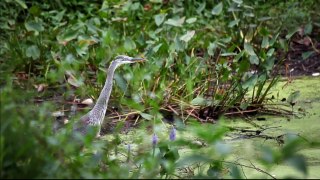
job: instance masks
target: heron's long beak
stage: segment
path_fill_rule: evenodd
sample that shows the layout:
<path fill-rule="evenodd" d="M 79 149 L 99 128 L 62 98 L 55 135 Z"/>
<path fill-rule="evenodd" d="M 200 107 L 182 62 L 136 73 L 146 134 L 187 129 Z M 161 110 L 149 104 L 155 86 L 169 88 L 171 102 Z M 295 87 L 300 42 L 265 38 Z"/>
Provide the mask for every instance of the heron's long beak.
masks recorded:
<path fill-rule="evenodd" d="M 142 58 L 132 58 L 131 61 L 138 62 L 142 62 L 147 60 L 143 58 Z"/>

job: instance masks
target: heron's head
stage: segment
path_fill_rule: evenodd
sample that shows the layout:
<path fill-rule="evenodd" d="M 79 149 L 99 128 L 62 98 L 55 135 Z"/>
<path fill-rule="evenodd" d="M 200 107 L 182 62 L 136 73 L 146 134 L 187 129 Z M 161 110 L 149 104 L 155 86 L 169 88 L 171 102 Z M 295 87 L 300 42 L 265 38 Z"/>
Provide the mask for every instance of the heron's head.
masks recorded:
<path fill-rule="evenodd" d="M 145 59 L 141 58 L 135 58 L 123 55 L 118 55 L 120 56 L 116 56 L 115 60 L 112 63 L 116 65 L 117 66 L 124 64 L 134 63 L 139 62 L 145 61 Z"/>

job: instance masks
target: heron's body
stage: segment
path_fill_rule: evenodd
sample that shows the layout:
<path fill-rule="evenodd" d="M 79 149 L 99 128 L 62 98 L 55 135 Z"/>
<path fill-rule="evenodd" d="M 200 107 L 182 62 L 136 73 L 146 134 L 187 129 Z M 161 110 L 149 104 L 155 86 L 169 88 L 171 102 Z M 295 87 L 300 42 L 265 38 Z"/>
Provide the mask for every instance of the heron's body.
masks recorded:
<path fill-rule="evenodd" d="M 143 60 L 145 59 L 139 58 L 133 58 L 126 56 L 120 55 L 122 56 L 117 56 L 115 60 L 111 63 L 108 69 L 108 75 L 104 86 L 95 105 L 92 109 L 91 111 L 90 111 L 79 119 L 79 121 L 75 123 L 74 128 L 73 127 L 74 132 L 78 132 L 84 135 L 88 134 L 89 129 L 93 127 L 99 128 L 96 135 L 99 136 L 100 132 L 100 129 L 104 119 L 107 108 L 108 103 L 112 89 L 113 83 L 113 79 L 114 73 L 116 68 L 122 64 L 133 63 L 138 62 Z"/>

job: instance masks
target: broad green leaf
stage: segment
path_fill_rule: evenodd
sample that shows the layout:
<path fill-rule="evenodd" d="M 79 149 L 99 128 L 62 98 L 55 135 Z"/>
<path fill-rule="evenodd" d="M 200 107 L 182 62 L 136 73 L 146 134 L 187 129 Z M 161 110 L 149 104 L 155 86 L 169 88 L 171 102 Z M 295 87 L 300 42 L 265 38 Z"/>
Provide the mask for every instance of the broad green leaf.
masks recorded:
<path fill-rule="evenodd" d="M 251 64 L 255 64 L 258 65 L 259 63 L 259 59 L 257 55 L 251 55 L 249 59 Z"/>
<path fill-rule="evenodd" d="M 199 5 L 199 6 L 196 10 L 199 15 L 205 8 L 206 4 L 205 0 L 204 2 Z"/>
<path fill-rule="evenodd" d="M 258 80 L 258 75 L 255 74 L 253 75 L 246 81 L 242 84 L 242 88 L 246 89 L 247 88 L 250 90 L 251 89 L 255 86 Z"/>
<path fill-rule="evenodd" d="M 68 42 L 72 40 L 77 38 L 78 34 L 78 31 L 76 30 L 69 29 L 67 30 L 62 34 L 58 36 L 57 35 L 57 39 L 60 43 L 63 42 Z"/>
<path fill-rule="evenodd" d="M 181 17 L 183 18 L 175 18 L 167 19 L 169 20 L 165 21 L 165 24 L 172 25 L 172 26 L 181 27 L 185 20 L 185 17 Z"/>
<path fill-rule="evenodd" d="M 187 42 L 190 41 L 193 36 L 194 36 L 195 32 L 194 30 L 190 31 L 186 31 L 188 32 L 184 35 L 180 37 L 180 40 Z"/>
<path fill-rule="evenodd" d="M 211 12 L 213 15 L 218 15 L 222 12 L 223 6 L 222 2 L 221 2 L 213 8 Z"/>
<path fill-rule="evenodd" d="M 190 103 L 193 105 L 206 105 L 206 99 L 204 99 L 204 98 L 199 96 L 199 97 L 194 98 Z"/>
<path fill-rule="evenodd" d="M 44 30 L 44 28 L 41 23 L 33 21 L 29 21 L 25 23 L 25 26 L 28 31 L 31 31 L 40 32 Z"/>
<path fill-rule="evenodd" d="M 269 45 L 272 46 L 273 46 L 273 45 L 276 41 L 279 35 L 279 33 L 276 34 L 276 35 L 272 37 L 273 38 L 269 41 Z"/>
<path fill-rule="evenodd" d="M 273 54 L 275 50 L 276 49 L 272 48 L 268 50 L 267 55 L 269 57 L 271 57 Z"/>
<path fill-rule="evenodd" d="M 269 46 L 269 40 L 268 36 L 263 36 L 263 38 L 261 46 L 263 48 L 268 48 Z"/>
<path fill-rule="evenodd" d="M 236 165 L 232 164 L 231 166 L 231 170 L 230 174 L 233 179 L 243 179 L 242 174 L 238 167 Z"/>
<path fill-rule="evenodd" d="M 34 58 L 34 60 L 39 58 L 40 56 L 40 51 L 38 47 L 39 46 L 33 45 L 29 47 L 28 47 L 26 51 L 26 56 L 28 57 L 32 57 L 33 60 Z"/>
<path fill-rule="evenodd" d="M 237 20 L 234 20 L 230 22 L 229 21 L 228 27 L 232 28 L 232 26 L 233 28 L 236 24 L 237 26 L 240 21 L 240 19 L 235 19 Z"/>
<path fill-rule="evenodd" d="M 185 21 L 189 24 L 190 24 L 194 23 L 197 19 L 198 18 L 190 18 Z"/>
<path fill-rule="evenodd" d="M 127 88 L 127 82 L 119 73 L 115 73 L 114 78 L 116 83 L 115 84 L 124 92 L 126 92 Z"/>
<path fill-rule="evenodd" d="M 217 47 L 216 43 L 210 43 L 208 48 L 207 49 L 208 54 L 212 56 L 214 55 L 214 52 Z"/>
<path fill-rule="evenodd" d="M 296 103 L 298 98 L 299 98 L 300 94 L 300 91 L 298 90 L 296 91 L 295 91 L 289 95 L 288 99 L 287 97 L 287 102 L 290 103 Z"/>
<path fill-rule="evenodd" d="M 128 51 L 129 51 L 136 48 L 136 45 L 134 41 L 130 38 L 126 38 L 124 44 L 124 48 Z"/>
<path fill-rule="evenodd" d="M 231 0 L 234 2 L 238 4 L 242 4 L 243 2 L 243 0 Z"/>
<path fill-rule="evenodd" d="M 27 5 L 26 5 L 24 0 L 15 0 L 22 8 L 27 9 L 28 8 Z"/>
<path fill-rule="evenodd" d="M 285 161 L 289 164 L 301 172 L 306 175 L 307 173 L 307 163 L 305 157 L 301 155 L 295 155 L 295 156 L 290 158 L 287 160 Z"/>
<path fill-rule="evenodd" d="M 313 27 L 311 23 L 308 23 L 304 28 L 304 35 L 308 35 L 311 34 L 312 30 Z"/>
<path fill-rule="evenodd" d="M 269 71 L 273 69 L 274 63 L 275 58 L 273 57 L 268 57 L 264 63 L 263 62 L 263 67 L 267 70 Z"/>
<path fill-rule="evenodd" d="M 156 53 L 162 45 L 162 43 L 159 44 L 152 49 L 154 53 L 155 52 Z"/>
<path fill-rule="evenodd" d="M 247 53 L 252 56 L 255 55 L 256 55 L 254 51 L 252 46 L 250 46 L 252 45 L 248 43 L 244 43 L 244 48 Z"/>
<path fill-rule="evenodd" d="M 292 30 L 284 37 L 287 39 L 287 40 L 291 38 L 297 31 L 298 33 L 298 29 L 297 28 Z"/>
<path fill-rule="evenodd" d="M 302 57 L 304 61 L 306 59 L 309 58 L 312 54 L 316 53 L 313 51 L 310 51 L 302 53 Z"/>
<path fill-rule="evenodd" d="M 140 114 L 144 119 L 151 120 L 153 119 L 153 116 L 149 114 L 145 113 L 140 113 Z"/>
<path fill-rule="evenodd" d="M 166 14 L 158 14 L 154 16 L 155 22 L 157 26 L 160 26 L 163 22 L 166 16 Z"/>
<path fill-rule="evenodd" d="M 236 53 L 222 53 L 221 56 L 235 56 L 239 54 Z"/>
<path fill-rule="evenodd" d="M 243 55 L 245 51 L 241 51 L 241 52 L 237 54 L 233 61 L 234 62 L 238 62 L 238 61 Z"/>

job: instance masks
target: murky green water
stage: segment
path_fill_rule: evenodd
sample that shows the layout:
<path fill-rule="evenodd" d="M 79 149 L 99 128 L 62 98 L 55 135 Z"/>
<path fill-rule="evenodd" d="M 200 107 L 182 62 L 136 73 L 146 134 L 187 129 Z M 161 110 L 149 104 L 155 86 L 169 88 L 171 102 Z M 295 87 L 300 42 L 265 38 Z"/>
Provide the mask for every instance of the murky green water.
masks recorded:
<path fill-rule="evenodd" d="M 255 123 L 263 127 L 276 127 L 262 132 L 270 136 L 276 136 L 287 133 L 298 134 L 310 141 L 315 141 L 319 142 L 320 132 L 320 78 L 302 78 L 295 80 L 282 89 L 283 85 L 287 82 L 279 82 L 277 86 L 271 92 L 276 96 L 279 91 L 279 99 L 286 98 L 291 92 L 299 90 L 300 92 L 300 96 L 297 103 L 294 107 L 294 111 L 300 109 L 305 110 L 305 115 L 299 115 L 299 117 L 292 117 L 288 119 L 284 117 L 264 116 L 260 116 L 266 118 L 266 121 L 255 121 Z M 306 178 L 320 178 L 320 148 L 306 148 L 297 152 L 302 154 L 307 158 L 308 168 L 308 176 L 304 177 L 302 173 L 298 171 L 291 166 L 285 165 L 278 165 L 273 167 L 269 172 L 277 178 L 293 177 Z M 232 143 L 232 145 L 234 152 L 231 157 L 229 157 L 230 160 L 239 159 L 239 162 L 246 164 L 250 164 L 248 160 L 253 159 L 258 155 L 254 149 L 262 145 L 269 145 L 275 148 L 280 148 L 276 141 L 270 140 L 265 141 L 262 139 L 255 138 L 253 139 L 242 139 Z M 242 120 L 237 119 L 228 122 L 229 126 L 240 127 L 253 127 L 252 125 Z M 243 169 L 248 179 L 249 178 L 258 178 L 267 177 L 256 171 L 246 168 Z M 261 168 L 264 166 L 257 166 Z M 254 162 L 256 164 L 260 163 Z"/>

